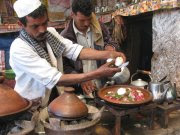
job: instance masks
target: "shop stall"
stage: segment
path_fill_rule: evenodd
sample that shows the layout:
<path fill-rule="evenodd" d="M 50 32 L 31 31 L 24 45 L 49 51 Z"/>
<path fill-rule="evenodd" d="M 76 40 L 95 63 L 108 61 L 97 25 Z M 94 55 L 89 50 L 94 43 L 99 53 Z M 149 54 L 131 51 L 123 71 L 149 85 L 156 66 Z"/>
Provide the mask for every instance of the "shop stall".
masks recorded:
<path fill-rule="evenodd" d="M 118 45 L 118 51 L 120 50 L 124 52 L 129 62 L 127 68 L 129 70 L 125 77 L 129 78 L 125 85 L 119 85 L 113 80 L 106 82 L 104 88 L 94 92 L 94 100 L 91 107 L 80 100 L 78 99 L 74 93 L 74 89 L 68 87 L 65 91 L 65 94 L 53 101 L 45 110 L 41 112 L 43 117 L 40 120 L 41 124 L 44 124 L 45 130 L 48 134 L 95 134 L 95 128 L 101 121 L 104 110 L 108 111 L 115 116 L 115 121 L 113 124 L 112 132 L 116 135 L 121 135 L 121 123 L 122 117 L 140 113 L 148 113 L 147 122 L 148 128 L 153 129 L 156 116 L 163 114 L 160 120 L 162 127 L 167 128 L 168 126 L 168 114 L 173 111 L 180 109 L 180 101 L 178 97 L 180 90 L 180 66 L 179 51 L 180 49 L 178 45 L 180 37 L 180 9 L 179 11 L 180 2 L 176 0 L 146 0 L 142 1 L 134 0 L 130 1 L 120 0 L 93 0 L 94 4 L 94 10 L 98 19 L 108 27 L 114 40 L 115 40 Z M 6 74 L 8 70 L 12 68 L 9 65 L 9 49 L 12 42 L 18 35 L 21 29 L 17 23 L 17 18 L 13 11 L 12 6 L 14 0 L 4 0 L 0 2 L 0 67 L 1 83 L 6 82 L 8 78 L 3 79 L 2 75 Z M 71 10 L 71 6 L 72 0 L 42 0 L 48 9 L 49 19 L 48 26 L 51 26 L 55 28 L 60 32 L 64 29 L 69 21 Z M 3 126 L 0 126 L 0 134 L 6 134 L 13 129 L 20 133 L 33 134 L 35 129 L 35 124 L 34 122 L 37 117 L 35 113 L 31 114 L 28 111 L 32 103 L 30 102 L 28 107 L 23 110 L 23 115 L 10 121 L 0 121 Z M 160 90 L 158 89 L 151 89 L 149 92 L 148 87 L 151 82 L 163 82 L 158 85 L 160 88 L 166 81 L 167 91 L 158 93 L 160 97 L 163 96 L 163 101 L 161 102 L 155 100 L 153 91 Z M 61 116 L 61 111 L 74 115 L 84 110 L 84 109 L 78 108 L 81 104 L 85 107 L 85 114 L 74 117 Z M 119 102 L 121 99 L 121 94 L 117 96 L 118 88 L 124 88 L 125 94 L 124 102 Z M 2 90 L 10 89 L 10 91 L 13 91 L 14 84 L 8 84 L 10 81 L 7 83 L 11 88 L 4 87 L 4 84 L 0 84 L 1 87 L 0 96 L 5 97 L 1 93 Z M 171 100 L 167 95 L 172 91 L 174 92 L 177 90 L 175 97 Z M 11 113 L 0 116 L 2 118 L 18 114 L 20 112 L 8 112 Z M 135 94 L 130 98 L 129 97 L 135 90 Z M 26 123 L 18 123 L 17 119 Z M 75 102 L 78 102 L 80 105 L 76 107 Z M 137 99 L 131 99 L 138 94 Z M 138 98 L 143 95 L 140 102 Z M 75 99 L 75 101 L 71 101 L 68 99 Z M 14 76 L 10 80 L 14 80 L 15 76 Z M 63 100 L 66 105 L 62 104 Z M 70 94 L 72 98 L 68 98 Z M 109 117 L 105 118 L 109 120 Z"/>

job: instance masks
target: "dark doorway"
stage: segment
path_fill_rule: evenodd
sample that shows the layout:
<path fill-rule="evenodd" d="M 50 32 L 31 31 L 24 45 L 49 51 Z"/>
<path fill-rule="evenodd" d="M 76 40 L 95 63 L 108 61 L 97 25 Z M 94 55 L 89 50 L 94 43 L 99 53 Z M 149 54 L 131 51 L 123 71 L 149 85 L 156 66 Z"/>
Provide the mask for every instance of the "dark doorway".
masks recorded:
<path fill-rule="evenodd" d="M 141 14 L 136 16 L 124 17 L 125 23 L 126 21 L 127 33 L 127 38 L 122 48 L 124 51 L 127 57 L 127 60 L 130 61 L 129 68 L 131 75 L 136 72 L 137 69 L 146 70 L 150 71 L 151 70 L 151 66 L 152 50 L 152 13 L 148 13 L 146 14 Z"/>

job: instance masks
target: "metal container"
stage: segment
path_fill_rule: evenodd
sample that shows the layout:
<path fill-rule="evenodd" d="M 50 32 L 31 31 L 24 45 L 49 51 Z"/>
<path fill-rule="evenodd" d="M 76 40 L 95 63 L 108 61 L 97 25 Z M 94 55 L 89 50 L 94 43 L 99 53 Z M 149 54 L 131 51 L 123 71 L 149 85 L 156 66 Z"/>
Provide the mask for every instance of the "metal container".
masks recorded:
<path fill-rule="evenodd" d="M 92 135 L 92 134 L 95 129 L 95 127 L 100 120 L 101 118 L 101 112 L 99 116 L 97 117 L 92 117 L 94 116 L 100 112 L 97 108 L 93 106 L 87 105 L 88 109 L 88 117 L 90 117 L 89 121 L 84 122 L 82 123 L 76 124 L 62 125 L 60 124 L 61 120 L 60 118 L 58 122 L 58 118 L 54 121 L 56 121 L 55 124 L 50 122 L 47 121 L 49 121 L 51 121 L 49 117 L 43 117 L 43 119 L 41 119 L 42 124 L 44 125 L 45 133 L 47 135 Z M 84 120 L 82 119 L 81 119 L 82 121 Z"/>
<path fill-rule="evenodd" d="M 164 87 L 164 83 L 158 82 L 150 82 L 148 88 L 152 93 L 153 97 L 153 101 L 158 103 L 162 103 L 164 100 L 168 89 L 165 89 Z"/>
<path fill-rule="evenodd" d="M 120 84 L 125 83 L 129 80 L 130 76 L 130 72 L 128 68 L 126 67 L 122 67 L 121 70 L 121 72 L 117 72 L 111 79 L 112 80 L 114 80 L 116 84 Z"/>
<path fill-rule="evenodd" d="M 166 94 L 165 99 L 167 102 L 172 102 L 177 98 L 176 85 L 174 82 L 174 87 L 171 83 L 170 81 L 169 83 L 164 85 L 164 87 L 168 87 L 166 88 L 168 89 Z"/>
<path fill-rule="evenodd" d="M 151 80 L 152 80 L 151 75 L 150 77 L 151 73 L 149 71 L 141 70 L 137 70 L 136 73 L 134 73 L 131 77 L 131 85 L 139 87 L 144 88 L 146 89 L 148 85 L 148 82 L 145 81 L 139 78 L 140 79 L 134 80 L 134 77 L 138 74 L 143 74 L 148 75 Z"/>
<path fill-rule="evenodd" d="M 58 130 L 52 129 L 49 127 L 45 125 L 45 131 L 46 135 L 92 135 L 93 132 L 97 123 L 99 122 L 99 119 L 95 120 L 92 120 L 94 121 L 87 123 L 89 124 L 83 124 L 82 126 L 82 124 L 75 127 L 75 124 L 74 126 L 70 125 L 69 128 L 63 130 L 63 129 Z"/>

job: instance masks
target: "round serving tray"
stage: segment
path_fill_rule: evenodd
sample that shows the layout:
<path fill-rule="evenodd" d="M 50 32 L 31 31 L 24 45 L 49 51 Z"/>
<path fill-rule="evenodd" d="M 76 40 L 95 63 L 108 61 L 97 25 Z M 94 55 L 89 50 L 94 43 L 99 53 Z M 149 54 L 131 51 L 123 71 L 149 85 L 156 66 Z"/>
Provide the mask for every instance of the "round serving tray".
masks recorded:
<path fill-rule="evenodd" d="M 114 105 L 123 106 L 121 107 L 125 106 L 123 107 L 132 106 L 136 106 L 150 102 L 152 99 L 152 95 L 148 90 L 133 86 L 127 85 L 113 85 L 115 86 L 110 86 L 100 89 L 97 94 L 99 98 L 104 100 L 105 101 Z M 129 88 L 139 90 L 144 94 L 145 99 L 140 101 L 125 102 L 117 100 L 113 100 L 109 98 L 106 96 L 104 96 L 108 93 L 107 92 L 111 91 L 115 92 L 120 88 Z"/>

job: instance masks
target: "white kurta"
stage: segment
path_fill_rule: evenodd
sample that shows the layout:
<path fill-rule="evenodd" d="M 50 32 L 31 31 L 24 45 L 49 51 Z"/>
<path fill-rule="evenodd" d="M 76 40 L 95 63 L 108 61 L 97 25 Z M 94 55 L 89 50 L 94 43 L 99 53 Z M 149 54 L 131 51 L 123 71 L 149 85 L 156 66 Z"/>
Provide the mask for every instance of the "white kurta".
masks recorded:
<path fill-rule="evenodd" d="M 23 97 L 31 100 L 36 98 L 45 96 L 45 90 L 47 89 L 51 89 L 55 86 L 62 75 L 62 74 L 56 67 L 52 67 L 47 61 L 46 59 L 41 58 L 33 48 L 29 46 L 26 42 L 19 38 L 16 38 L 13 42 L 10 49 L 10 64 L 16 75 L 16 81 L 15 90 Z M 66 57 L 75 61 L 79 55 L 79 54 L 83 47 L 77 44 L 73 44 L 70 40 L 66 39 L 59 35 L 59 34 L 55 29 L 50 27 L 48 30 L 50 32 L 55 36 L 62 42 L 65 44 L 65 49 L 63 53 L 63 56 L 67 56 Z M 58 62 L 54 58 L 53 53 L 49 53 L 51 59 L 54 66 L 56 66 Z M 48 49 L 50 47 L 48 43 L 47 44 Z"/>

